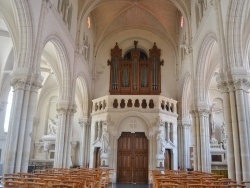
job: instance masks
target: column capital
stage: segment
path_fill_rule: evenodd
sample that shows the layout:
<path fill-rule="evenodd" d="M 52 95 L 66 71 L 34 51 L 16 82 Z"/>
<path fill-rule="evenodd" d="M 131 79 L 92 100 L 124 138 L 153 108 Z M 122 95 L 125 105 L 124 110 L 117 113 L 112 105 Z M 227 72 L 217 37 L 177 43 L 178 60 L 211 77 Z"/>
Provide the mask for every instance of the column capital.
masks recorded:
<path fill-rule="evenodd" d="M 235 90 L 243 90 L 248 91 L 249 87 L 250 89 L 250 84 L 249 79 L 241 78 L 238 79 L 234 81 Z"/>
<path fill-rule="evenodd" d="M 28 73 L 30 72 L 26 69 L 22 68 L 17 68 L 19 69 L 15 69 L 12 73 L 11 71 L 11 77 L 10 82 L 13 87 L 14 91 L 15 89 L 30 90 L 35 92 L 42 87 L 42 78 L 40 74 L 34 73 Z"/>
<path fill-rule="evenodd" d="M 228 84 L 227 82 L 220 82 L 217 86 L 219 90 L 223 93 L 225 93 L 229 91 Z"/>
<path fill-rule="evenodd" d="M 183 125 L 191 125 L 191 121 L 190 118 L 185 118 L 178 120 L 178 125 L 182 126 Z"/>
<path fill-rule="evenodd" d="M 60 115 L 64 114 L 71 115 L 75 113 L 76 111 L 76 105 L 68 102 L 66 101 L 62 101 L 58 103 L 57 102 L 57 106 L 56 108 L 58 112 Z"/>
<path fill-rule="evenodd" d="M 205 108 L 203 109 L 198 109 L 198 114 L 201 116 L 208 116 L 209 118 L 210 110 L 211 109 L 207 109 Z"/>
<path fill-rule="evenodd" d="M 90 123 L 88 118 L 86 117 L 84 118 L 79 118 L 78 122 L 80 126 L 80 127 L 84 127 L 85 128 L 88 124 L 89 126 L 89 122 Z"/>

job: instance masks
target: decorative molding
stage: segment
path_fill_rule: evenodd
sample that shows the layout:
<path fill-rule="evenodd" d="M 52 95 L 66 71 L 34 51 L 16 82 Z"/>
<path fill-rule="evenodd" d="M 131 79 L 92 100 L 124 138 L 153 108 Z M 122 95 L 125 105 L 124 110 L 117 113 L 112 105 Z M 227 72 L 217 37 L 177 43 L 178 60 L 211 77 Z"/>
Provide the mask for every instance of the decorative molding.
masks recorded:
<path fill-rule="evenodd" d="M 75 113 L 76 111 L 76 106 L 75 104 L 71 104 L 67 102 L 59 102 L 56 107 L 57 110 L 60 115 L 64 115 L 68 114 L 66 115 L 71 115 Z"/>

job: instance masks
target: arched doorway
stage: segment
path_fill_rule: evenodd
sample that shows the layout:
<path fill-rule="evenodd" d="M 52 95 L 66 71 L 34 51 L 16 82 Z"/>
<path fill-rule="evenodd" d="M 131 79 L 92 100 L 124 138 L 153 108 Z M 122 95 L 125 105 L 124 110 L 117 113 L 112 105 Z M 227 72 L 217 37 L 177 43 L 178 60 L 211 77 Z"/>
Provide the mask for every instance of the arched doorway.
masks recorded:
<path fill-rule="evenodd" d="M 148 181 L 148 140 L 144 132 L 137 132 L 133 133 L 129 132 L 122 132 L 121 136 L 118 140 L 117 166 L 117 182 L 128 183 L 147 183 Z"/>

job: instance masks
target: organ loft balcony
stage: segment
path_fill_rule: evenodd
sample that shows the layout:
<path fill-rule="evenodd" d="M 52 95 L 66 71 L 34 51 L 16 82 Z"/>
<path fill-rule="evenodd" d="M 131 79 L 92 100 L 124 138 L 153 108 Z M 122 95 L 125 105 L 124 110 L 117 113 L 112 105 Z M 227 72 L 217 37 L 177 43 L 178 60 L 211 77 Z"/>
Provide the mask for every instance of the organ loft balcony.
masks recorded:
<path fill-rule="evenodd" d="M 92 116 L 98 115 L 99 114 L 108 113 L 108 114 L 113 112 L 117 113 L 120 112 L 122 113 L 130 111 L 135 111 L 143 113 L 151 113 L 164 114 L 173 117 L 177 118 L 177 101 L 160 95 L 108 95 L 92 100 L 93 104 L 92 109 Z"/>

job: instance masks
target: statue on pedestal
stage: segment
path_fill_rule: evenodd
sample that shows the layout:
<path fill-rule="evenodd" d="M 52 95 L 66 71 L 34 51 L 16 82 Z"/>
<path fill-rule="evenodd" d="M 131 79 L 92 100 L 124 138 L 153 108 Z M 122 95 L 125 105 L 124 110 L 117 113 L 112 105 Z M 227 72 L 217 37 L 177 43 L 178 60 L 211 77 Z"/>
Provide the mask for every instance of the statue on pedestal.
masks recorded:
<path fill-rule="evenodd" d="M 101 145 L 102 143 L 101 147 L 102 153 L 107 153 L 109 148 L 109 134 L 106 127 L 105 128 L 104 126 L 103 131 L 101 138 Z"/>

